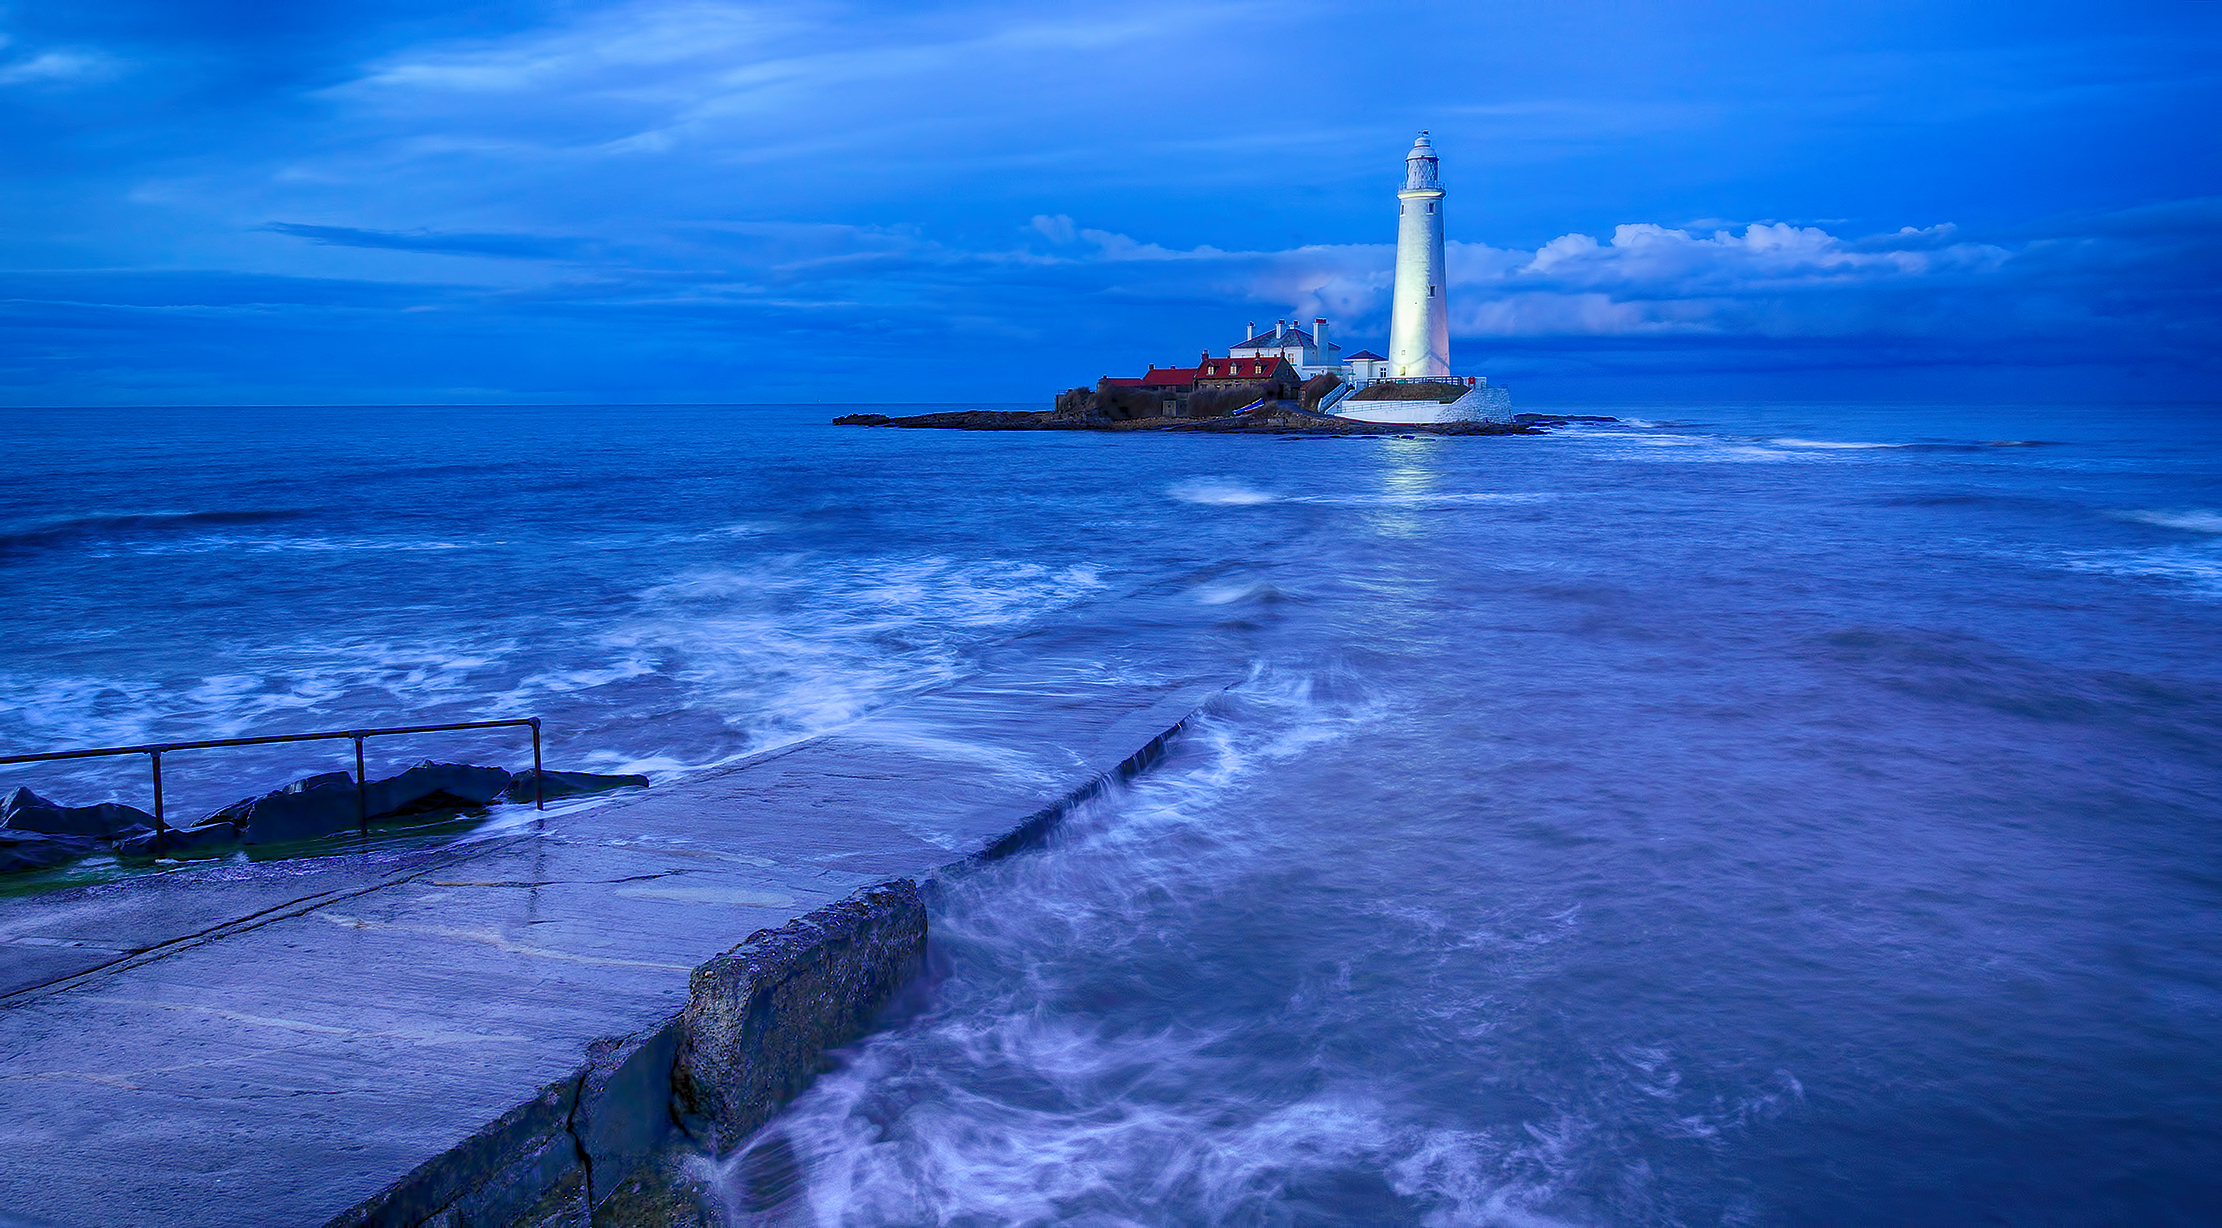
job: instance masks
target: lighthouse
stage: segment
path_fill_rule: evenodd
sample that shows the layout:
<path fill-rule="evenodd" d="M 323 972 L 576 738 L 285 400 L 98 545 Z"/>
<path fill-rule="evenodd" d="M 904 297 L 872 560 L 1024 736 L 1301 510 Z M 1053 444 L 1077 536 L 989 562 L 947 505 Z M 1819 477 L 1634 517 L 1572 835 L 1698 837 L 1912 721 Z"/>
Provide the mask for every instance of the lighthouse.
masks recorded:
<path fill-rule="evenodd" d="M 1398 193 L 1400 213 L 1392 305 L 1389 365 L 1393 377 L 1447 377 L 1450 373 L 1448 350 L 1447 286 L 1443 210 L 1444 192 L 1439 184 L 1437 159 L 1428 134 L 1422 131 L 1407 156 L 1405 181 Z"/>

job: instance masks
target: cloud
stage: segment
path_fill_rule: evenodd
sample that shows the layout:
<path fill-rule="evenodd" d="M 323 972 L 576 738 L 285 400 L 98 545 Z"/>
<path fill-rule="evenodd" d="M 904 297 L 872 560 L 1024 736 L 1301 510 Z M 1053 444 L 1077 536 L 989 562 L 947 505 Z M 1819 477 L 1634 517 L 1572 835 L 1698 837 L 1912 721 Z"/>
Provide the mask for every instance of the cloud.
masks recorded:
<path fill-rule="evenodd" d="M 0 86 L 35 84 L 61 84 L 102 80 L 119 74 L 123 65 L 113 57 L 96 51 L 66 50 L 49 50 L 0 66 Z"/>
<path fill-rule="evenodd" d="M 1858 361 L 1857 350 L 1871 344 L 1875 361 L 1901 362 L 1912 349 L 1965 361 L 2005 363 L 2140 359 L 2212 365 L 2199 338 L 2222 334 L 2222 303 L 2212 288 L 2222 266 L 2222 203 L 2208 199 L 2064 219 L 2054 234 L 1974 237 L 1947 223 L 1847 238 L 1818 227 L 1763 222 L 1699 232 L 1648 223 L 1621 224 L 1606 238 L 1571 232 L 1528 250 L 1450 243 L 1452 335 L 1469 343 L 1622 339 L 1679 343 L 1692 354 L 1760 343 L 1803 343 L 1832 362 Z M 1177 260 L 1208 266 L 1167 272 L 1161 282 L 1189 281 L 1268 310 L 1289 306 L 1299 318 L 1322 312 L 1344 323 L 1343 335 L 1385 333 L 1392 247 L 1387 244 L 1308 247 L 1275 252 L 1175 251 L 1114 235 L 1099 242 L 1095 259 L 1106 264 Z"/>
<path fill-rule="evenodd" d="M 142 379 L 161 356 L 181 373 L 208 354 L 270 350 L 261 377 L 299 368 L 303 383 L 270 390 L 273 399 L 315 400 L 313 379 L 345 378 L 361 397 L 412 398 L 385 382 L 406 369 L 441 387 L 505 388 L 528 398 L 779 399 L 784 395 L 911 399 L 1016 398 L 1228 344 L 1244 319 L 1327 315 L 1344 345 L 1382 346 L 1393 247 L 1369 243 L 1242 251 L 1157 243 L 1041 214 L 1018 244 L 973 248 L 903 229 L 789 222 L 678 226 L 616 242 L 522 234 L 271 224 L 264 228 L 320 246 L 515 258 L 532 276 L 483 284 L 200 274 L 17 274 L 0 283 L 0 311 L 14 340 L 0 346 L 0 374 L 27 388 L 107 364 Z M 1460 369 L 1544 386 L 1599 373 L 1996 369 L 2163 369 L 2200 383 L 2218 373 L 2210 341 L 2222 328 L 2216 201 L 2060 218 L 2048 233 L 1974 236 L 1940 224 L 1847 237 L 1818 227 L 1763 222 L 1698 231 L 1647 223 L 1621 225 L 1604 237 L 1568 233 L 1528 249 L 1452 244 L 1453 355 Z M 1006 353 L 990 370 L 967 358 Z"/>
<path fill-rule="evenodd" d="M 1772 369 L 2151 369 L 2190 389 L 2211 388 L 2222 268 L 2209 133 L 2188 121 L 2216 96 L 2215 40 L 2133 13 L 2099 35 L 2080 22 L 2034 31 L 2029 13 L 1920 31 L 1849 0 L 1717 28 L 1592 0 L 1557 6 L 1434 6 L 1424 15 L 1438 61 L 1490 63 L 1489 73 L 1412 75 L 1406 44 L 1362 35 L 1409 15 L 1345 3 L 951 0 L 888 6 L 853 0 L 568 0 L 564 3 L 241 6 L 234 0 L 112 0 L 94 22 L 67 5 L 11 9 L 0 51 L 0 145 L 14 168 L 0 252 L 1 361 L 16 400 L 118 395 L 159 366 L 172 400 L 298 368 L 286 398 L 403 396 L 402 380 L 541 395 L 776 397 L 778 378 L 1019 396 L 1224 345 L 1247 318 L 1328 315 L 1344 342 L 1381 348 L 1387 325 L 1395 163 L 1414 129 L 1436 129 L 1457 202 L 1449 254 L 1455 356 L 1475 373 Z M 1333 30 L 1335 67 L 1290 99 L 1257 90 L 1288 73 L 1288 46 Z M 116 88 L 69 89 L 108 72 Z"/>
<path fill-rule="evenodd" d="M 393 232 L 344 227 L 272 222 L 257 229 L 299 238 L 323 245 L 454 255 L 522 259 L 559 259 L 580 255 L 592 246 L 587 240 L 522 234 L 438 232 L 429 231 Z"/>

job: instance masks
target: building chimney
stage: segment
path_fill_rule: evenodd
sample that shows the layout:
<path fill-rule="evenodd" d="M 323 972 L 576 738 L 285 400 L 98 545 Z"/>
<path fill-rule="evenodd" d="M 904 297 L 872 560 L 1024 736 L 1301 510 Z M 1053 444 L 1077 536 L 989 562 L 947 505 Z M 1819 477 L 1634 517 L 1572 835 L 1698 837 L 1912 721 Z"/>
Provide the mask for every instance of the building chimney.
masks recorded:
<path fill-rule="evenodd" d="M 1287 331 L 1287 320 L 1276 320 L 1276 328 L 1275 337 L 1277 341 Z"/>
<path fill-rule="evenodd" d="M 1322 353 L 1322 361 L 1325 360 L 1325 351 L 1327 347 L 1327 333 L 1328 321 L 1324 318 L 1315 318 L 1314 341 L 1315 345 Z"/>

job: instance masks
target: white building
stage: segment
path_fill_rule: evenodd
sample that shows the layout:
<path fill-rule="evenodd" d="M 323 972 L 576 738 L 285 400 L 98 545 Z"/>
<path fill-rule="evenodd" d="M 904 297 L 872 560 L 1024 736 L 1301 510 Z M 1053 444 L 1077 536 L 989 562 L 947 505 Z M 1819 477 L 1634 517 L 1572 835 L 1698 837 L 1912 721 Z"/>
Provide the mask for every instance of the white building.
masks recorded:
<path fill-rule="evenodd" d="M 1393 378 L 1447 377 L 1450 373 L 1448 352 L 1447 280 L 1443 208 L 1445 194 L 1439 183 L 1437 159 L 1427 132 L 1421 133 L 1407 156 L 1405 184 L 1398 192 L 1400 215 L 1394 277 L 1389 359 L 1390 373 Z"/>
<path fill-rule="evenodd" d="M 1229 358 L 1248 358 L 1283 357 L 1306 379 L 1324 372 L 1347 375 L 1338 347 L 1327 340 L 1328 320 L 1315 317 L 1313 330 L 1306 332 L 1296 321 L 1280 320 L 1270 332 L 1260 333 L 1254 322 L 1247 325 L 1245 340 L 1229 349 Z"/>
<path fill-rule="evenodd" d="M 1349 380 L 1355 383 L 1363 383 L 1390 377 L 1389 361 L 1385 358 L 1368 350 L 1361 350 L 1346 356 L 1345 361 Z"/>

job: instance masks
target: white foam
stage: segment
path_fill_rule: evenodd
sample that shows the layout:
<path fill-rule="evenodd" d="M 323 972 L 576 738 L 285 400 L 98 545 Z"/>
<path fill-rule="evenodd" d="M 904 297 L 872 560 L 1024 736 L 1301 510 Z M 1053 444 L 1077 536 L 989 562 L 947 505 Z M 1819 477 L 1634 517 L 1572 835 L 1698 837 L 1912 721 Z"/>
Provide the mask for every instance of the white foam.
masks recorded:
<path fill-rule="evenodd" d="M 2222 599 L 2222 555 L 2204 547 L 2172 547 L 2154 550 L 2099 552 L 2089 552 L 2070 557 L 2059 564 L 2070 570 L 2128 578 L 2168 581 L 2181 586 L 2182 590 L 2202 599 Z"/>
<path fill-rule="evenodd" d="M 220 645 L 208 672 L 150 679 L 0 673 L 0 743 L 35 750 L 301 732 L 324 728 L 531 716 L 546 720 L 551 764 L 645 774 L 659 783 L 840 727 L 896 700 L 972 673 L 977 646 L 1095 595 L 1105 584 L 1095 569 L 992 559 L 958 563 L 938 556 L 882 556 L 842 559 L 790 554 L 730 568 L 694 568 L 644 590 L 600 624 L 464 624 L 433 639 L 311 638 L 276 644 Z M 325 750 L 283 747 L 215 752 L 180 765 L 171 800 L 181 808 L 218 805 L 284 782 L 296 765 L 329 766 Z M 41 768 L 30 784 L 73 803 L 111 793 L 141 805 L 144 764 L 102 760 Z M 445 735 L 387 744 L 390 753 L 522 754 L 500 734 Z"/>
<path fill-rule="evenodd" d="M 150 540 L 107 543 L 85 551 L 91 557 L 217 554 L 341 553 L 356 552 L 441 552 L 476 548 L 489 543 L 428 539 L 392 539 L 357 537 L 291 536 L 222 534 L 200 535 L 177 541 Z"/>
<path fill-rule="evenodd" d="M 1169 496 L 1179 501 L 1207 505 L 1237 506 L 1263 504 L 1278 501 L 1279 496 L 1258 490 L 1235 478 L 1197 478 L 1175 483 L 1166 490 Z"/>
<path fill-rule="evenodd" d="M 1307 496 L 1292 498 L 1288 502 L 1336 506 L 1444 506 L 1464 504 L 1522 504 L 1542 502 L 1558 498 L 1555 494 L 1544 492 L 1415 492 L 1365 495 Z"/>
<path fill-rule="evenodd" d="M 2222 512 L 2204 509 L 2179 509 L 2175 510 L 2143 510 L 2118 513 L 2120 518 L 2164 527 L 2209 534 L 2222 534 Z"/>
<path fill-rule="evenodd" d="M 1216 606 L 1230 604 L 1262 595 L 1270 589 L 1264 581 L 1254 578 L 1220 579 L 1199 585 L 1191 591 L 1192 595 L 1200 604 Z"/>
<path fill-rule="evenodd" d="M 1902 444 L 1821 440 L 1783 437 L 1770 440 L 1773 444 L 1783 447 L 1828 450 L 1861 450 L 1902 448 L 1910 445 Z"/>

